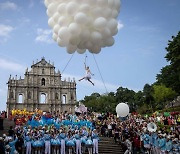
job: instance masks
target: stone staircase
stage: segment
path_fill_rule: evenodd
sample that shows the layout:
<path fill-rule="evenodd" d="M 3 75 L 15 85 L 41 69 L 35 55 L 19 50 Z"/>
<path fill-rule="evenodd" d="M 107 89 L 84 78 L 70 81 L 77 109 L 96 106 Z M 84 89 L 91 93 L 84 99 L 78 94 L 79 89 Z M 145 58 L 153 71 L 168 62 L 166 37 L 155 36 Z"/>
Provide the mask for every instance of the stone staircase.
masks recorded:
<path fill-rule="evenodd" d="M 124 153 L 121 146 L 120 145 L 115 143 L 113 139 L 114 138 L 101 137 L 99 143 L 99 154 L 124 154 Z"/>

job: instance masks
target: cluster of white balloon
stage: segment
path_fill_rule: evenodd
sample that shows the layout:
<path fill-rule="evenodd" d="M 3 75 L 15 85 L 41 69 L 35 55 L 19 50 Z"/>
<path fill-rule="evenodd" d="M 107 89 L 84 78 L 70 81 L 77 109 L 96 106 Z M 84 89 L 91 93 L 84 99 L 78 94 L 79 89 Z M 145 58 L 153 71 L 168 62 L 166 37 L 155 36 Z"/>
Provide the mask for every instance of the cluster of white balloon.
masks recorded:
<path fill-rule="evenodd" d="M 53 32 L 53 39 L 57 42 L 60 47 L 66 47 L 68 53 L 72 54 L 76 51 L 81 54 L 88 50 L 92 53 L 99 53 L 102 47 L 112 46 L 114 44 L 114 40 L 113 36 L 117 34 L 118 30 L 117 26 L 118 24 L 116 19 L 119 13 L 120 9 L 120 0 L 45 0 L 45 4 L 47 8 L 47 14 L 49 17 L 48 23 L 51 28 L 52 26 Z"/>
<path fill-rule="evenodd" d="M 126 117 L 129 113 L 129 106 L 125 103 L 119 103 L 116 107 L 116 112 L 119 117 Z"/>

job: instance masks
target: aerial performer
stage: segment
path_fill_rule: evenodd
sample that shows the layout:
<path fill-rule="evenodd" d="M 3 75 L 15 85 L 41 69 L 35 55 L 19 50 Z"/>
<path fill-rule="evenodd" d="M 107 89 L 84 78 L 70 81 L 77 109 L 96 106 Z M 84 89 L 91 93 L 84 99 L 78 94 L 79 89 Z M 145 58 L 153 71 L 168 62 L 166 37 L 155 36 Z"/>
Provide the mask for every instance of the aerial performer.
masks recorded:
<path fill-rule="evenodd" d="M 86 74 L 85 75 L 83 78 L 79 79 L 79 81 L 84 80 L 84 79 L 88 81 L 94 86 L 94 84 L 91 80 L 91 74 L 92 76 L 95 75 L 91 73 L 89 66 L 86 66 L 86 64 L 84 62 Z"/>

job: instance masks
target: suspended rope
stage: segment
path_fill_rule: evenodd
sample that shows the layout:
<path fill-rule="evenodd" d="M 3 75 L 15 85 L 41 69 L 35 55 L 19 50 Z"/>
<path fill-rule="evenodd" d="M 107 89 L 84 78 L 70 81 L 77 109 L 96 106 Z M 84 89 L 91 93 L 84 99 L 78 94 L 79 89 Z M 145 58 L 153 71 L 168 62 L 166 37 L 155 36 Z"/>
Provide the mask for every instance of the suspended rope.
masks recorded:
<path fill-rule="evenodd" d="M 87 65 L 87 58 L 88 58 L 86 53 L 85 58 L 85 65 Z"/>
<path fill-rule="evenodd" d="M 98 69 L 99 73 L 101 77 L 101 79 L 104 85 L 106 92 L 107 93 L 108 93 L 104 80 L 101 73 L 97 62 L 93 53 L 92 53 L 94 60 Z"/>
<path fill-rule="evenodd" d="M 74 55 L 74 53 L 73 53 L 70 58 L 63 70 L 61 74 L 63 74 L 63 73 L 67 67 Z"/>

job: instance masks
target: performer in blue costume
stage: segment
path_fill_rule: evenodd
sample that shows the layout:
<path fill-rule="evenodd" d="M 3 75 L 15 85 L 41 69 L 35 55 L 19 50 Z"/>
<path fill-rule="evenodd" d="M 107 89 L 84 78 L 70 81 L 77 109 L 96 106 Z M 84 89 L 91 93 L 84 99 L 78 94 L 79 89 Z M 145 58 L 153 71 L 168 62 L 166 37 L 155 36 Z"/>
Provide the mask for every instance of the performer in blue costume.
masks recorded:
<path fill-rule="evenodd" d="M 60 133 L 59 137 L 61 144 L 61 154 L 65 154 L 65 137 L 66 139 L 65 131 L 63 129 L 61 133 Z"/>
<path fill-rule="evenodd" d="M 88 149 L 88 153 L 91 154 L 92 154 L 93 143 L 92 140 L 91 136 L 89 135 L 86 141 L 85 145 Z"/>
<path fill-rule="evenodd" d="M 82 153 L 81 150 L 81 142 L 80 138 L 79 131 L 76 131 L 75 137 L 76 141 L 76 154 L 81 154 Z"/>
<path fill-rule="evenodd" d="M 166 151 L 168 154 L 172 154 L 172 147 L 173 149 L 172 141 L 170 137 L 171 136 L 167 136 L 167 139 L 165 147 L 166 145 Z"/>
<path fill-rule="evenodd" d="M 51 145 L 50 140 L 51 140 L 48 130 L 45 135 L 44 133 L 44 135 L 45 149 L 45 154 L 51 154 Z"/>
<path fill-rule="evenodd" d="M 160 153 L 163 154 L 165 154 L 166 148 L 166 141 L 165 134 L 161 135 L 160 136 L 159 145 L 160 149 Z"/>
<path fill-rule="evenodd" d="M 93 154 L 98 154 L 98 141 L 99 139 L 98 134 L 95 128 L 92 133 L 93 145 Z"/>

